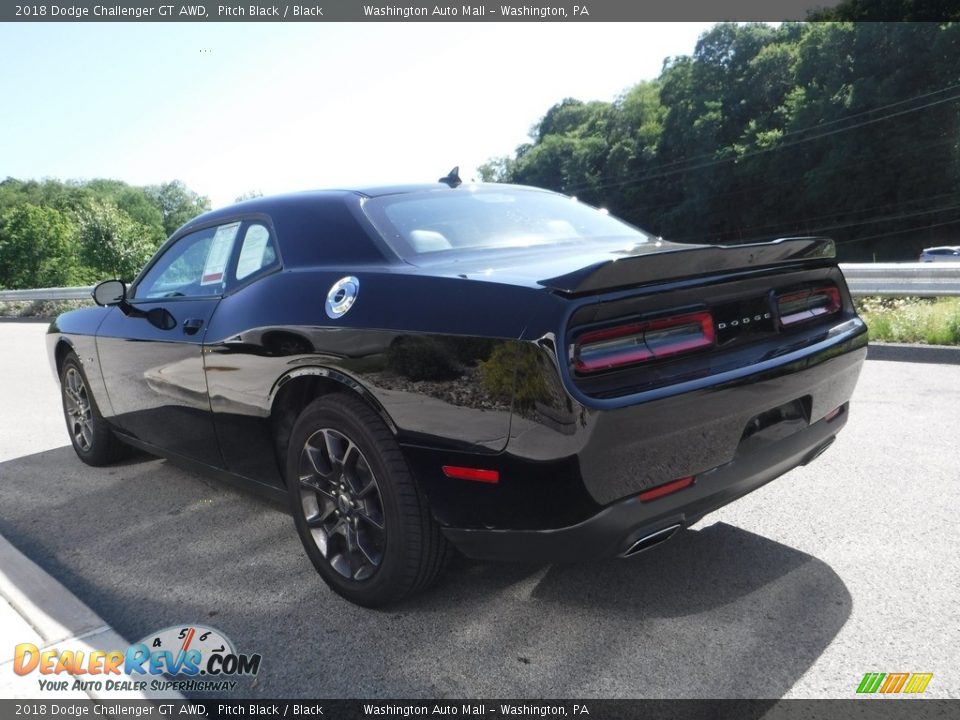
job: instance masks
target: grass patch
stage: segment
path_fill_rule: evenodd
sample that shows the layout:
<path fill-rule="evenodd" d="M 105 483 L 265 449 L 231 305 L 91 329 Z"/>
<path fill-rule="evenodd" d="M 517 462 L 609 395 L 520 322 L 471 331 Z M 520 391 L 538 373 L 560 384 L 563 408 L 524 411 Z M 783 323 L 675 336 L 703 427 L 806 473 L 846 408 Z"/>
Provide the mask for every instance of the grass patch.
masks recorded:
<path fill-rule="evenodd" d="M 868 297 L 855 300 L 857 310 L 868 326 L 870 340 L 888 342 L 932 344 L 941 345 L 960 345 L 960 297 L 926 298 L 910 298 Z"/>
<path fill-rule="evenodd" d="M 61 313 L 81 307 L 93 306 L 92 300 L 65 300 L 53 301 L 33 300 L 11 301 L 0 301 L 0 318 L 14 318 L 42 320 L 52 320 Z"/>

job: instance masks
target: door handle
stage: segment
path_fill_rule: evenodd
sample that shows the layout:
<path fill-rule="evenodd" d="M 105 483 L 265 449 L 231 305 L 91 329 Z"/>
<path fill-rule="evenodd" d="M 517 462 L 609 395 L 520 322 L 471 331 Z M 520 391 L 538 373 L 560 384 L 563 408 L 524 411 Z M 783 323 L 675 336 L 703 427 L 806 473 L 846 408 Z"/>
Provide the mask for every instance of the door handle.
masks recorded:
<path fill-rule="evenodd" d="M 188 335 L 193 335 L 197 333 L 203 325 L 204 321 L 202 318 L 192 318 L 190 319 L 186 319 L 183 323 L 183 332 Z"/>

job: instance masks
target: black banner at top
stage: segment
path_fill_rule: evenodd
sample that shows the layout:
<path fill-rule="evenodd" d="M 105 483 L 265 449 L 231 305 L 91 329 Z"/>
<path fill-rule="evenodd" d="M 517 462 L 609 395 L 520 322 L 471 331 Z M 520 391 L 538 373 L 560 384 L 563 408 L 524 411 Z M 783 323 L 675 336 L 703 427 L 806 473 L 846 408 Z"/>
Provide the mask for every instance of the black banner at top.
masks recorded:
<path fill-rule="evenodd" d="M 669 21 L 777 21 L 806 19 L 816 10 L 835 6 L 838 0 L 587 0 L 542 2 L 538 0 L 468 0 L 427 2 L 420 0 L 301 0 L 297 2 L 276 2 L 221 0 L 217 2 L 187 3 L 158 0 L 38 0 L 34 2 L 2 3 L 0 20 L 8 22 L 353 22 L 582 22 Z"/>
<path fill-rule="evenodd" d="M 252 0 L 224 0 L 194 3 L 165 0 L 37 0 L 0 6 L 0 21 L 9 22 L 392 22 L 558 22 L 762 21 L 769 22 L 800 20 L 937 21 L 960 20 L 960 4 L 938 0 L 904 0 L 898 3 L 879 0 L 587 0 L 543 2 L 539 0 L 432 0 L 300 0 L 296 2 Z"/>

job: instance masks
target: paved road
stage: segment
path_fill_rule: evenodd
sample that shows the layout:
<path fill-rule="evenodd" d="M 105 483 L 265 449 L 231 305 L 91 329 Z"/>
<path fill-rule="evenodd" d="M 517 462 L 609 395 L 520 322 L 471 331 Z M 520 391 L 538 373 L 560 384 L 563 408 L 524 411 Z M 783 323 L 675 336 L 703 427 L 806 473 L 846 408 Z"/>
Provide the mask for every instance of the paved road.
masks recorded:
<path fill-rule="evenodd" d="M 390 611 L 362 611 L 328 592 L 303 555 L 289 518 L 276 506 L 244 491 L 145 457 L 110 469 L 92 470 L 75 460 L 60 419 L 57 390 L 44 357 L 41 325 L 0 322 L 0 531 L 130 640 L 174 623 L 203 622 L 222 629 L 242 651 L 263 654 L 262 671 L 255 686 L 241 685 L 240 694 L 254 696 L 850 697 L 864 672 L 934 672 L 927 696 L 960 698 L 960 468 L 960 365 L 871 360 L 865 366 L 847 429 L 826 455 L 709 517 L 673 542 L 633 560 L 573 566 L 509 566 L 459 560 L 435 590 Z"/>

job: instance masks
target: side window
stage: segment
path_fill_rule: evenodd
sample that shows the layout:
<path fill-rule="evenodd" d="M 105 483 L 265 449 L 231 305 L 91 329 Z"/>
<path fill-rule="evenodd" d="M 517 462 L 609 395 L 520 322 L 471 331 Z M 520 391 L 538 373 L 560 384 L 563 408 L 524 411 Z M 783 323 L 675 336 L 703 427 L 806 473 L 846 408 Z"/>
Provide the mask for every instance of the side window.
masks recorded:
<path fill-rule="evenodd" d="M 207 228 L 185 236 L 168 249 L 151 268 L 136 287 L 134 300 L 180 297 L 197 297 L 221 294 L 226 280 L 226 270 L 241 222 L 234 223 Z"/>
<path fill-rule="evenodd" d="M 242 237 L 238 258 L 233 280 L 238 282 L 242 281 L 263 270 L 276 266 L 278 262 L 277 253 L 268 228 L 260 223 L 254 222 L 247 225 Z"/>

